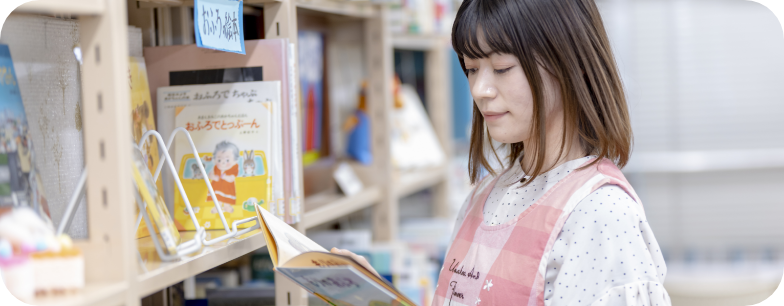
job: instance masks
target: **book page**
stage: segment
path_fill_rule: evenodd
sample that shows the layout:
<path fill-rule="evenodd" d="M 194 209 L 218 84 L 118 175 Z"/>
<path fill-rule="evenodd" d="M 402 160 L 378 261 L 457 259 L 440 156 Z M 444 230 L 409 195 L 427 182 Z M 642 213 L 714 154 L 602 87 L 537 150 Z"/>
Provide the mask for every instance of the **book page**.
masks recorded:
<path fill-rule="evenodd" d="M 408 302 L 399 297 L 352 267 L 347 265 L 342 267 L 314 268 L 300 268 L 278 267 L 279 271 L 315 295 L 334 305 L 409 305 Z"/>
<path fill-rule="evenodd" d="M 300 254 L 313 251 L 320 252 L 328 252 L 328 251 L 308 238 L 304 235 L 293 228 L 267 211 L 257 206 L 256 211 L 260 220 L 265 223 L 261 226 L 266 226 L 275 243 L 274 246 L 268 241 L 268 246 L 273 260 L 273 264 L 277 267 L 285 265 L 290 260 Z M 271 253 L 276 252 L 275 256 Z"/>
<path fill-rule="evenodd" d="M 309 253 L 304 253 L 290 260 L 283 265 L 287 268 L 306 267 L 317 267 L 321 268 L 338 267 L 345 267 L 350 266 L 363 274 L 368 278 L 373 280 L 379 285 L 390 291 L 402 296 L 394 287 L 393 285 L 384 279 L 379 277 L 351 258 L 346 256 L 331 253 L 313 252 L 307 252 Z"/>

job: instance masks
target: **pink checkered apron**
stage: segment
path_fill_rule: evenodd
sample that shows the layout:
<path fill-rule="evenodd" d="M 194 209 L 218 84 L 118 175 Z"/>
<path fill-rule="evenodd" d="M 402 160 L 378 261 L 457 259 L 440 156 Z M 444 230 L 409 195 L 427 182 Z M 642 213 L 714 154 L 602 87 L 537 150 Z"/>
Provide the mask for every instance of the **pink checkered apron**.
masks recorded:
<path fill-rule="evenodd" d="M 570 213 L 581 200 L 604 185 L 618 185 L 638 203 L 642 203 L 619 169 L 609 159 L 604 159 L 595 165 L 587 168 L 573 171 L 555 185 L 530 207 L 521 214 L 504 224 L 492 226 L 483 224 L 483 207 L 498 178 L 483 186 L 481 182 L 476 188 L 464 220 L 445 258 L 432 305 L 524 305 L 535 306 L 544 305 L 544 279 L 550 251 Z"/>

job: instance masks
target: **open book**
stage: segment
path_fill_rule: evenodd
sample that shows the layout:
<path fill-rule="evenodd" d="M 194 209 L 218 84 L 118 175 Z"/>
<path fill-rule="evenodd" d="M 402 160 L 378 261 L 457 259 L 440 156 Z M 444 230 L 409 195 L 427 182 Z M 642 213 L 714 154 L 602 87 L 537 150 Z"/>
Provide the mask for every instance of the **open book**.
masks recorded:
<path fill-rule="evenodd" d="M 379 306 L 391 305 L 410 306 L 416 305 L 395 289 L 392 285 L 349 257 L 331 253 L 256 204 L 256 212 L 260 221 L 260 226 L 265 238 L 272 262 L 276 270 L 316 296 L 332 305 Z"/>

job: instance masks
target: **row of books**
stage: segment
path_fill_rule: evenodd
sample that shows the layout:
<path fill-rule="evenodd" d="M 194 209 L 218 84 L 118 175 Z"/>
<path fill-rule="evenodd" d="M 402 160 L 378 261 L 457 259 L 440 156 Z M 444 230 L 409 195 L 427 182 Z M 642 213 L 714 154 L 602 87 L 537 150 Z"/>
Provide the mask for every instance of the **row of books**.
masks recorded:
<path fill-rule="evenodd" d="M 391 3 L 389 16 L 390 32 L 397 34 L 436 35 L 447 35 L 451 30 L 451 26 L 453 22 L 456 8 L 454 3 L 460 3 L 447 0 L 401 0 L 403 1 Z"/>

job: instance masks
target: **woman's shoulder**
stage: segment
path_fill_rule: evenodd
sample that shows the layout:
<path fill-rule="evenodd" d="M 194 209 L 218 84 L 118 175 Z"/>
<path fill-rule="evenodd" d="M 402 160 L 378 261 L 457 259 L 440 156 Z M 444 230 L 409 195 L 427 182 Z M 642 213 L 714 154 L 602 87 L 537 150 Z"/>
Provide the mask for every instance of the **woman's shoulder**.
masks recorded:
<path fill-rule="evenodd" d="M 593 192 L 584 198 L 577 204 L 569 217 L 569 222 L 578 222 L 589 219 L 596 223 L 605 222 L 629 224 L 645 221 L 645 215 L 642 205 L 638 203 L 622 188 L 616 185 L 604 185 Z"/>

